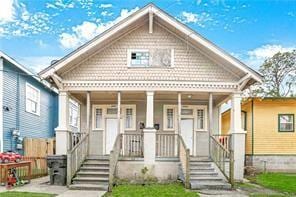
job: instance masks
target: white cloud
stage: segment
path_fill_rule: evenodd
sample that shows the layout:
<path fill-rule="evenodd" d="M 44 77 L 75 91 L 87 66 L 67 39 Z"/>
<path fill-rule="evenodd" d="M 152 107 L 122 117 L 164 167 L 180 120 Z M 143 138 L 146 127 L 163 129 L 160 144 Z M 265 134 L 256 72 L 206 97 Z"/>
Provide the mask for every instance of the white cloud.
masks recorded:
<path fill-rule="evenodd" d="M 98 7 L 101 8 L 110 8 L 114 6 L 111 4 L 102 4 Z"/>
<path fill-rule="evenodd" d="M 40 72 L 43 69 L 49 66 L 52 60 L 57 60 L 61 58 L 62 57 L 54 56 L 32 56 L 30 57 L 19 57 L 18 60 L 20 63 L 36 73 Z"/>
<path fill-rule="evenodd" d="M 60 36 L 60 40 L 59 40 L 62 47 L 67 49 L 71 48 L 75 48 L 91 39 L 97 35 L 101 33 L 128 16 L 133 13 L 139 9 L 138 7 L 135 8 L 131 10 L 123 9 L 122 9 L 119 18 L 118 16 L 115 20 L 104 23 L 104 22 L 96 24 L 96 23 L 85 21 L 81 24 L 72 28 L 72 33 L 62 33 Z"/>
<path fill-rule="evenodd" d="M 203 12 L 199 14 L 194 13 L 190 12 L 183 11 L 177 19 L 186 24 L 188 23 L 192 23 L 196 24 L 201 27 L 205 27 L 205 25 L 208 21 L 212 21 L 212 18 L 211 18 L 209 13 Z"/>
<path fill-rule="evenodd" d="M 3 0 L 5 1 L 1 1 L 0 12 L 0 24 L 3 24 L 4 23 L 13 21 L 15 18 L 16 11 L 15 8 L 14 0 Z"/>
<path fill-rule="evenodd" d="M 104 11 L 102 11 L 101 14 L 103 16 L 112 16 L 114 14 L 112 12 Z"/>
<path fill-rule="evenodd" d="M 46 8 L 59 9 L 74 8 L 74 6 L 75 6 L 73 2 L 71 2 L 71 1 L 67 3 L 63 2 L 63 0 L 55 0 L 55 2 L 53 3 L 46 3 Z"/>
<path fill-rule="evenodd" d="M 290 47 L 279 45 L 266 44 L 259 47 L 246 52 L 247 53 L 241 54 L 235 53 L 231 53 L 233 56 L 239 59 L 249 66 L 255 69 L 259 69 L 259 67 L 263 64 L 266 59 L 271 57 L 277 53 L 280 52 L 287 52 L 296 49 L 296 46 L 290 46 Z"/>

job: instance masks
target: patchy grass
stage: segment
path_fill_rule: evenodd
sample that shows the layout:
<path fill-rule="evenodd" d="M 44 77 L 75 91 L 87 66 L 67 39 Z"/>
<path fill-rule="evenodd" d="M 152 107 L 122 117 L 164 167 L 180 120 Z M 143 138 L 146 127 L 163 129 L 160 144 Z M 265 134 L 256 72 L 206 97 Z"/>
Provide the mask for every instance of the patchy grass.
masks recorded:
<path fill-rule="evenodd" d="M 3 197 L 53 197 L 57 195 L 51 194 L 38 193 L 24 192 L 18 192 L 12 191 L 8 191 L 6 192 L 0 193 L 0 196 Z"/>
<path fill-rule="evenodd" d="M 278 173 L 264 173 L 256 176 L 256 183 L 262 186 L 267 188 L 276 190 L 282 192 L 286 192 L 290 194 L 296 194 L 296 174 Z"/>
<path fill-rule="evenodd" d="M 106 197 L 122 197 L 120 196 L 129 197 L 140 197 L 138 196 L 145 197 L 155 196 L 158 197 L 180 197 L 178 196 L 187 197 L 196 197 L 200 196 L 196 192 L 188 191 L 184 189 L 183 185 L 182 185 L 178 183 L 172 183 L 170 184 L 157 184 L 143 185 L 145 186 L 139 185 L 133 185 L 129 184 L 125 185 L 121 185 L 114 187 L 112 193 L 107 193 L 103 196 Z"/>

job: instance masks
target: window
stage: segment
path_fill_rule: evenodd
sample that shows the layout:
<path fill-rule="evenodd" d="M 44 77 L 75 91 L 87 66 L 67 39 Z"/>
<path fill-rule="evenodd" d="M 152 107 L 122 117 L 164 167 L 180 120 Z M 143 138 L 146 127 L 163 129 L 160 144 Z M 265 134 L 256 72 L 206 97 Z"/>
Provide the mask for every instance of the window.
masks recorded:
<path fill-rule="evenodd" d="M 107 113 L 108 115 L 117 114 L 117 107 L 115 108 L 116 107 L 112 108 L 107 108 Z"/>
<path fill-rule="evenodd" d="M 73 100 L 74 99 L 69 99 L 69 124 L 74 127 L 78 127 L 79 119 L 79 103 Z"/>
<path fill-rule="evenodd" d="M 30 113 L 37 114 L 35 115 L 40 115 L 40 90 L 31 85 L 27 83 L 26 84 L 26 111 Z"/>
<path fill-rule="evenodd" d="M 149 51 L 132 51 L 130 54 L 130 66 L 133 67 L 145 67 L 149 66 Z"/>
<path fill-rule="evenodd" d="M 197 128 L 198 130 L 202 130 L 205 129 L 205 119 L 204 121 L 205 117 L 205 114 L 204 109 L 197 109 Z"/>
<path fill-rule="evenodd" d="M 193 109 L 181 109 L 181 115 L 193 115 Z"/>
<path fill-rule="evenodd" d="M 126 123 L 125 128 L 130 129 L 133 127 L 133 109 L 131 108 L 127 108 L 126 111 Z"/>
<path fill-rule="evenodd" d="M 167 129 L 173 129 L 174 127 L 174 110 L 172 109 L 167 109 Z"/>
<path fill-rule="evenodd" d="M 102 127 L 102 118 L 103 120 L 102 115 L 102 109 L 100 108 L 96 108 L 95 111 L 95 128 L 98 129 L 102 129 L 103 125 Z"/>
<path fill-rule="evenodd" d="M 278 121 L 278 131 L 281 132 L 294 132 L 294 114 L 279 114 L 278 119 L 279 123 Z"/>

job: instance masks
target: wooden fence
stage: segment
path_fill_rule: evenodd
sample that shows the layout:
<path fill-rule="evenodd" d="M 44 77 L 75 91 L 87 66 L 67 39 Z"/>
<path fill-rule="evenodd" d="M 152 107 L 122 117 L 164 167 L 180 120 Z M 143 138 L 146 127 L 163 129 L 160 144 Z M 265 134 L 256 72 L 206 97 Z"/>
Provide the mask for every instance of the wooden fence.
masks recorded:
<path fill-rule="evenodd" d="M 48 155 L 54 155 L 55 153 L 55 139 L 53 138 L 44 139 L 42 138 L 25 138 L 24 141 L 24 156 L 33 157 L 45 157 Z"/>

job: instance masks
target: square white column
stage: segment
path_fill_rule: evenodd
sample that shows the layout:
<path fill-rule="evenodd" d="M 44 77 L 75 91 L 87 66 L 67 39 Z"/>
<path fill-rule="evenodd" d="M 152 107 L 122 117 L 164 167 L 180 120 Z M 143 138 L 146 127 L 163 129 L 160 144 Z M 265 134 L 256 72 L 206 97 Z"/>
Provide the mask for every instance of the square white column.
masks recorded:
<path fill-rule="evenodd" d="M 242 130 L 241 123 L 241 94 L 239 93 L 235 93 L 232 95 L 231 102 L 231 121 L 230 125 L 231 131 L 230 130 L 231 136 L 231 146 L 233 151 L 234 163 L 234 179 L 237 181 L 241 181 L 243 180 L 244 170 L 245 150 L 245 138 L 246 132 Z"/>
<path fill-rule="evenodd" d="M 56 155 L 66 155 L 69 147 L 69 135 L 68 131 L 70 130 L 69 127 L 69 96 L 68 92 L 64 91 L 60 91 L 59 94 L 59 100 L 58 98 L 59 104 L 58 112 L 59 114 L 59 123 L 57 128 L 55 129 L 56 133 Z"/>
<path fill-rule="evenodd" d="M 155 163 L 156 140 L 156 131 L 154 128 L 154 92 L 147 92 L 146 94 L 147 98 L 146 105 L 146 127 L 143 131 L 144 135 L 144 164 L 146 165 L 150 165 Z"/>

